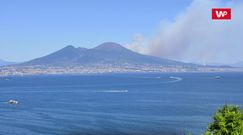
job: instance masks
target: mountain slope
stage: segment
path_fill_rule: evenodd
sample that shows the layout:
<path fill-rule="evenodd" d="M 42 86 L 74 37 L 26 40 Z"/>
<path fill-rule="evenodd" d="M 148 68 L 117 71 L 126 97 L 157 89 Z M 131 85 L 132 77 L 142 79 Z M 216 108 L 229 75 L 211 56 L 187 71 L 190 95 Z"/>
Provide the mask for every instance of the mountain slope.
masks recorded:
<path fill-rule="evenodd" d="M 8 65 L 15 64 L 15 62 L 10 62 L 0 59 L 0 66 L 4 66 Z"/>
<path fill-rule="evenodd" d="M 188 65 L 185 63 L 179 62 L 167 59 L 164 59 L 146 55 L 144 55 L 137 53 L 125 48 L 122 46 L 116 43 L 110 42 L 106 42 L 96 47 L 91 49 L 81 48 L 76 48 L 72 46 L 68 46 L 64 48 L 49 55 L 29 61 L 25 63 L 20 64 L 22 65 L 29 66 L 39 65 L 44 66 L 82 66 L 103 65 L 112 65 L 116 66 L 131 65 L 161 65 L 165 66 L 174 65 Z"/>

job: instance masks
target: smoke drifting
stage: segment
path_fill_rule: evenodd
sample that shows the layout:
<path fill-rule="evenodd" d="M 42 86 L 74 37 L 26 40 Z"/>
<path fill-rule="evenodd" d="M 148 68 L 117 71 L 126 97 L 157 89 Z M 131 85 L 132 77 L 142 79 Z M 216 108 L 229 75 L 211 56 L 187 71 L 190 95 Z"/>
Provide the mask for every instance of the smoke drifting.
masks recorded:
<path fill-rule="evenodd" d="M 194 62 L 203 64 L 220 63 L 232 63 L 240 61 L 243 61 L 243 42 L 242 44 L 243 36 L 243 19 L 242 15 L 243 11 L 243 2 L 230 1 L 226 3 L 221 0 L 194 0 L 188 8 L 177 16 L 173 22 L 163 21 L 162 22 L 161 26 L 155 34 L 150 38 L 143 37 L 143 36 L 138 34 L 134 36 L 134 40 L 132 43 L 125 45 L 130 49 L 143 53 L 160 57 L 167 58 L 189 62 Z M 232 8 L 232 20 L 228 21 L 213 21 L 211 18 L 211 9 L 215 7 L 228 7 Z"/>

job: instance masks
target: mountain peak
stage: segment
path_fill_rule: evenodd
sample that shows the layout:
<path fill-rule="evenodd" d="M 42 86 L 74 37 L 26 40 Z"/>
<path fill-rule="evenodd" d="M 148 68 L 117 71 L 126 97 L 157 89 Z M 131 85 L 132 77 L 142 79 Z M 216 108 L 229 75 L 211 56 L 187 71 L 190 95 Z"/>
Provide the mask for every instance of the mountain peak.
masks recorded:
<path fill-rule="evenodd" d="M 117 43 L 113 42 L 105 42 L 94 48 L 95 49 L 116 49 L 120 48 L 124 49 L 125 48 L 121 45 Z"/>
<path fill-rule="evenodd" d="M 67 45 L 67 46 L 62 49 L 74 49 L 76 48 L 72 45 Z"/>

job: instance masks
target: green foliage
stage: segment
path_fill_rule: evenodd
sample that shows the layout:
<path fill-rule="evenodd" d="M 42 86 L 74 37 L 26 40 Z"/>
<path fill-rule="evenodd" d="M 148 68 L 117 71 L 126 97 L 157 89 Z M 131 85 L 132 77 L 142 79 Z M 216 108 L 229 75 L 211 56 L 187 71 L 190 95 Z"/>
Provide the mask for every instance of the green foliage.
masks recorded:
<path fill-rule="evenodd" d="M 239 109 L 241 108 L 237 106 L 228 105 L 224 105 L 222 109 L 221 107 L 215 114 L 213 118 L 213 122 L 209 124 L 208 128 L 204 135 L 243 135 L 243 110 Z"/>

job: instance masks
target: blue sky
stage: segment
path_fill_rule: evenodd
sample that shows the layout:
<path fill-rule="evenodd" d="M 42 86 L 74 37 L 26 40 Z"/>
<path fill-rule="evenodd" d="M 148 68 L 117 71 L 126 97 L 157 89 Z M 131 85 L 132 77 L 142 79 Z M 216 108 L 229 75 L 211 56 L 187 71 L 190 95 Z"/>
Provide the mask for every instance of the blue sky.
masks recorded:
<path fill-rule="evenodd" d="M 176 15 L 186 9 L 190 4 L 192 0 L 10 0 L 0 0 L 0 58 L 5 60 L 18 62 L 28 60 L 48 54 L 70 44 L 76 46 L 91 48 L 103 42 L 112 41 L 124 44 L 131 42 L 133 35 L 138 33 L 148 37 L 152 35 L 160 24 L 162 20 L 174 21 Z"/>

